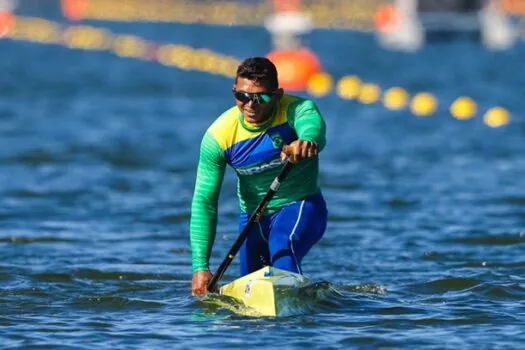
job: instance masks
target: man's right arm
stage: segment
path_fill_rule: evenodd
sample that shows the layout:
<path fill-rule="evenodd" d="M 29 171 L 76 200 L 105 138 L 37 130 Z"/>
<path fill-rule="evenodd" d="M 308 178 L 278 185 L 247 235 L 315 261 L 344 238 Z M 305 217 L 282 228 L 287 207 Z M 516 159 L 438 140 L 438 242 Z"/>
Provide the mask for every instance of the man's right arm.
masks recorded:
<path fill-rule="evenodd" d="M 209 268 L 209 260 L 213 244 L 215 239 L 217 219 L 218 201 L 221 186 L 223 181 L 226 163 L 224 153 L 212 135 L 206 131 L 201 143 L 199 162 L 197 172 L 196 183 L 191 208 L 190 231 L 190 237 L 192 253 L 192 268 L 194 273 L 198 271 L 207 271 Z"/>

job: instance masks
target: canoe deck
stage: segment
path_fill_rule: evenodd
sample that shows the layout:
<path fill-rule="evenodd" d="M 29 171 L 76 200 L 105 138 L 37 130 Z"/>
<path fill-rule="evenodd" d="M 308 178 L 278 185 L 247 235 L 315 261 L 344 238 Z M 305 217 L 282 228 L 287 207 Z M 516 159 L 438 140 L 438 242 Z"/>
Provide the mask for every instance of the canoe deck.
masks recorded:
<path fill-rule="evenodd" d="M 234 298 L 255 311 L 257 315 L 266 316 L 279 316 L 281 302 L 285 299 L 291 297 L 298 288 L 307 285 L 309 280 L 302 275 L 267 266 L 259 270 L 235 280 L 231 283 L 224 285 L 218 293 Z"/>

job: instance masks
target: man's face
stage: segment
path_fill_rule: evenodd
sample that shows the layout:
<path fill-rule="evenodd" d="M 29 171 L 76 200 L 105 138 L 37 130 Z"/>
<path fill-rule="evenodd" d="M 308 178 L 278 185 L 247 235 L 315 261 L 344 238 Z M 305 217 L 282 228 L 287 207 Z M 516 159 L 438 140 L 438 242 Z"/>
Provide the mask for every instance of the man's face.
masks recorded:
<path fill-rule="evenodd" d="M 247 122 L 252 123 L 259 124 L 269 119 L 273 112 L 275 105 L 282 95 L 282 88 L 272 92 L 265 84 L 255 81 L 240 77 L 238 77 L 234 86 L 234 92 L 238 93 L 235 98 L 237 107 L 238 107 Z"/>

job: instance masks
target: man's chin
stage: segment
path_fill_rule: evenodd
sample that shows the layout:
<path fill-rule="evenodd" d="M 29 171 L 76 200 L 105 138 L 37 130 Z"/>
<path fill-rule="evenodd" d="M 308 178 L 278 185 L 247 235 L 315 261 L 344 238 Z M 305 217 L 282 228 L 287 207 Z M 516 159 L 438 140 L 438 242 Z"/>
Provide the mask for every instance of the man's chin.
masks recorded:
<path fill-rule="evenodd" d="M 244 116 L 245 120 L 250 123 L 254 123 L 255 124 L 260 123 L 262 122 L 261 117 L 255 114 L 249 114 L 245 113 Z"/>

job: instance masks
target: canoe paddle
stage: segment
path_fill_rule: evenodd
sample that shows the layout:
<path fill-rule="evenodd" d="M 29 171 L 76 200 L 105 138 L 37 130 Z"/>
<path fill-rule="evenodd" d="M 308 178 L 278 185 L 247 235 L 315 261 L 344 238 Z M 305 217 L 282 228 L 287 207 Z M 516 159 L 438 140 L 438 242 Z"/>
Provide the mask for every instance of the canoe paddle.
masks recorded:
<path fill-rule="evenodd" d="M 259 204 L 246 225 L 231 248 L 226 257 L 220 265 L 217 271 L 208 284 L 208 291 L 214 291 L 218 282 L 221 278 L 239 250 L 254 224 L 258 223 L 262 214 L 278 189 L 281 183 L 286 177 L 294 164 L 287 159 L 282 169 L 278 175 L 273 181 L 268 192 Z"/>

